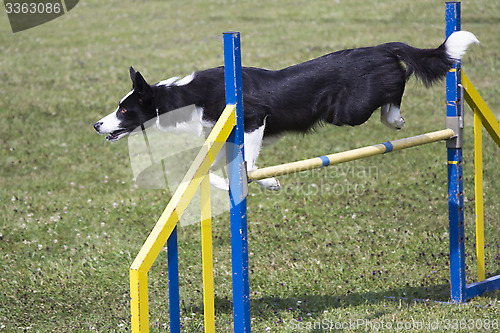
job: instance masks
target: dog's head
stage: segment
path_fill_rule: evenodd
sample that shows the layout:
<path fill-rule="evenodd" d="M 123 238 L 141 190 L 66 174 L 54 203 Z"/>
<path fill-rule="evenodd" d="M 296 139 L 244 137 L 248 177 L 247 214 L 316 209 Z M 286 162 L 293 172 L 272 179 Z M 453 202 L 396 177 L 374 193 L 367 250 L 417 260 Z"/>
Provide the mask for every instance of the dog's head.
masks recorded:
<path fill-rule="evenodd" d="M 130 67 L 130 75 L 133 85 L 132 90 L 122 98 L 116 110 L 110 114 L 104 117 L 94 124 L 95 130 L 100 134 L 110 134 L 105 138 L 109 141 L 116 141 L 128 135 L 140 126 L 149 120 L 157 116 L 155 101 L 155 94 L 152 87 L 145 80 L 141 74 Z"/>

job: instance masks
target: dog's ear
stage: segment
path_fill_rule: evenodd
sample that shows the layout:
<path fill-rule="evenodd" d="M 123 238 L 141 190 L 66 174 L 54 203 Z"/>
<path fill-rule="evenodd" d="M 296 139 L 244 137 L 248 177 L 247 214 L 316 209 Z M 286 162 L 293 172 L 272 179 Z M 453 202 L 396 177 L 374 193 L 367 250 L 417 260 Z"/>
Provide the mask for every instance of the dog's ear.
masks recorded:
<path fill-rule="evenodd" d="M 130 75 L 130 77 L 133 83 L 135 80 L 135 76 L 136 72 L 132 66 L 131 65 L 129 69 Z"/>
<path fill-rule="evenodd" d="M 135 74 L 133 81 L 133 87 L 134 91 L 140 95 L 144 95 L 143 96 L 147 95 L 151 92 L 151 88 L 149 84 L 148 84 L 140 73 L 141 72 L 135 72 L 134 70 Z"/>

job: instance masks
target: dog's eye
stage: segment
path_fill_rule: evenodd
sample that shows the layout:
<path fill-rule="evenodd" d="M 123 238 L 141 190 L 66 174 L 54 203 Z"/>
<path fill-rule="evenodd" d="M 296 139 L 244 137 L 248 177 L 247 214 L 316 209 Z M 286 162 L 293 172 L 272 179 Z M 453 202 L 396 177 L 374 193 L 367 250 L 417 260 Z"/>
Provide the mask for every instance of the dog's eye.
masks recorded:
<path fill-rule="evenodd" d="M 122 114 L 124 114 L 128 111 L 127 110 L 122 108 L 121 111 Z"/>

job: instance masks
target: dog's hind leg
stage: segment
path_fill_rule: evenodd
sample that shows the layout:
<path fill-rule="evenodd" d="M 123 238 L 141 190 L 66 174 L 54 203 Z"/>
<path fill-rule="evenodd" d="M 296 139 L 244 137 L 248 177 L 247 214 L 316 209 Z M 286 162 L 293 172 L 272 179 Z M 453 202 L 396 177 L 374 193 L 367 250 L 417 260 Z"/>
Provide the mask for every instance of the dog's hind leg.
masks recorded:
<path fill-rule="evenodd" d="M 381 122 L 387 126 L 391 128 L 399 130 L 403 128 L 405 124 L 405 121 L 403 117 L 401 117 L 400 111 L 400 107 L 393 104 L 390 103 L 382 105 L 381 110 Z"/>
<path fill-rule="evenodd" d="M 209 172 L 209 176 L 210 184 L 219 189 L 229 191 L 229 181 L 226 177 L 224 167 L 226 163 L 226 143 L 217 156 L 212 164 Z M 217 169 L 222 169 L 222 174 L 223 172 L 224 177 L 218 176 L 220 175 L 215 174 L 215 170 L 219 170 Z"/>

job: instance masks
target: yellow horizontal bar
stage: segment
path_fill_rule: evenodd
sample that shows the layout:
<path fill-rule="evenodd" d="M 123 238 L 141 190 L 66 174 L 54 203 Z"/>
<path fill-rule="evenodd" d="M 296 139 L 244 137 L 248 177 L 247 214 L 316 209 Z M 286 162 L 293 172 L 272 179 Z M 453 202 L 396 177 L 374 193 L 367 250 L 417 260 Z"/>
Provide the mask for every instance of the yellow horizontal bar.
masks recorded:
<path fill-rule="evenodd" d="M 462 84 L 464 88 L 465 95 L 465 99 L 475 113 L 478 113 L 481 118 L 481 122 L 492 138 L 497 144 L 500 148 L 500 125 L 497 119 L 481 96 L 477 91 L 469 79 L 462 70 Z"/>
<path fill-rule="evenodd" d="M 386 144 L 379 144 L 356 149 L 315 158 L 288 163 L 264 168 L 249 172 L 248 177 L 250 179 L 256 180 L 283 175 L 322 167 L 324 159 L 328 157 L 329 165 L 334 165 L 384 153 L 387 151 Z M 437 141 L 448 139 L 454 135 L 453 130 L 449 129 L 433 132 L 421 135 L 388 142 L 393 147 L 391 151 L 399 150 Z"/>

